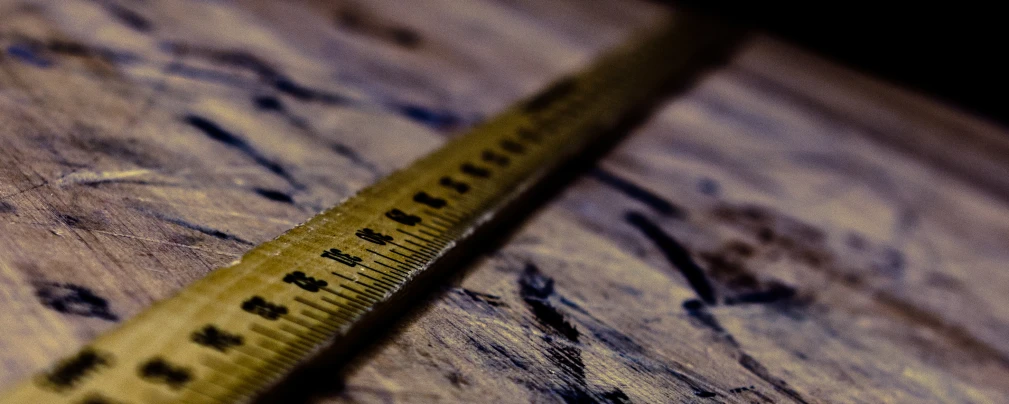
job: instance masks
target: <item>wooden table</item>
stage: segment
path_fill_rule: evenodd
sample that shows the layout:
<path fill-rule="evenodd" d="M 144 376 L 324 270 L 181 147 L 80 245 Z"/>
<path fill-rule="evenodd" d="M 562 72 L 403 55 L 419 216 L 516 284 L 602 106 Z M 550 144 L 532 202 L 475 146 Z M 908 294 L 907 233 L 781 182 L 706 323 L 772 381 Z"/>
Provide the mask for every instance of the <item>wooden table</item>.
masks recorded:
<path fill-rule="evenodd" d="M 1009 139 L 1007 131 L 921 97 L 843 69 L 763 35 L 751 35 L 728 61 L 666 104 L 591 171 L 539 210 L 504 245 L 488 249 L 466 274 L 405 315 L 382 340 L 338 372 L 315 375 L 290 402 L 956 402 L 997 403 L 1009 397 L 1009 314 L 1005 290 L 1009 282 Z M 214 1 L 8 0 L 0 2 L 0 272 L 0 385 L 11 386 L 142 309 L 442 144 L 454 135 L 659 20 L 664 8 L 631 0 Z"/>

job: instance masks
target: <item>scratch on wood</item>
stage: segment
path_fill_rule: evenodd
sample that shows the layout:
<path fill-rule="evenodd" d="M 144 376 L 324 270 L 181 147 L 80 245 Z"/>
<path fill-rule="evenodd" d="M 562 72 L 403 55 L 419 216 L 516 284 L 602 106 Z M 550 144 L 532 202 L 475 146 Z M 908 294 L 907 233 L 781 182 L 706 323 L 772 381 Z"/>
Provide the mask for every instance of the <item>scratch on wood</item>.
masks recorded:
<path fill-rule="evenodd" d="M 240 257 L 240 254 L 211 249 L 168 241 L 139 236 L 125 234 L 101 230 L 92 230 L 93 232 L 118 237 L 135 239 L 143 241 L 169 245 L 213 253 L 233 257 Z M 148 271 L 167 273 L 167 271 L 158 270 L 149 268 L 144 268 Z"/>
<path fill-rule="evenodd" d="M 58 186 L 64 186 L 78 184 L 84 185 L 118 181 L 123 179 L 150 174 L 152 171 L 144 169 L 135 169 L 137 170 L 114 171 L 102 171 L 98 172 L 86 171 L 75 172 L 64 176 L 58 179 L 54 183 Z"/>

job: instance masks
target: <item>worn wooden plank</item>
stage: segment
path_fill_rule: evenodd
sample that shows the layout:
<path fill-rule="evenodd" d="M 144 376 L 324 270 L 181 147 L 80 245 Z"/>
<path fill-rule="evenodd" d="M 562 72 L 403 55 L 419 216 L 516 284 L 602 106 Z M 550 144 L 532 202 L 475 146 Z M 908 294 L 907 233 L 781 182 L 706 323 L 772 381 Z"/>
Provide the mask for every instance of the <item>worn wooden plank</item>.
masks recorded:
<path fill-rule="evenodd" d="M 1009 391 L 1004 286 L 1007 232 L 1005 130 L 829 64 L 770 39 L 754 36 L 730 62 L 666 105 L 598 166 L 533 217 L 501 249 L 493 250 L 342 373 L 318 375 L 307 394 L 322 402 L 574 402 L 999 402 Z M 130 2 L 76 1 L 3 1 L 0 10 L 0 246 L 2 385 L 9 386 L 150 304 L 434 148 L 451 136 L 652 23 L 661 11 L 646 3 L 610 0 L 579 2 L 543 1 Z"/>

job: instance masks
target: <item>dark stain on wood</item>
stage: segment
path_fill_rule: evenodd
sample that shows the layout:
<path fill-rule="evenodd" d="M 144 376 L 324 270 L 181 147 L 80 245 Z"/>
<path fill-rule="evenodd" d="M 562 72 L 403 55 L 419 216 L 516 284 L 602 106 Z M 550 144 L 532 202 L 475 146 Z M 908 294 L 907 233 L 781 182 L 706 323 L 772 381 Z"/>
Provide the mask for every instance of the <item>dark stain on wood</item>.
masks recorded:
<path fill-rule="evenodd" d="M 791 388 L 788 383 L 770 373 L 768 369 L 754 358 L 742 350 L 741 346 L 732 334 L 727 331 L 718 321 L 714 314 L 709 311 L 704 303 L 698 300 L 689 300 L 683 303 L 683 307 L 692 318 L 698 320 L 693 324 L 698 324 L 714 332 L 718 341 L 731 348 L 739 364 L 752 374 L 773 386 L 776 390 L 790 398 L 794 402 L 802 404 L 807 403 L 800 393 Z"/>
<path fill-rule="evenodd" d="M 772 385 L 775 389 L 797 403 L 806 403 L 805 399 L 783 380 L 773 375 L 753 357 L 743 351 L 741 346 L 734 336 L 723 327 L 714 314 L 708 310 L 708 306 L 716 303 L 713 287 L 701 267 L 694 262 L 686 248 L 641 214 L 636 212 L 629 212 L 624 215 L 626 221 L 639 229 L 663 251 L 670 263 L 682 273 L 701 298 L 684 301 L 682 305 L 694 324 L 707 329 L 714 333 L 717 341 L 730 348 L 740 365 L 752 374 Z M 755 302 L 775 302 L 794 295 L 794 290 L 778 283 L 776 286 L 750 295 L 743 295 L 745 300 L 751 300 Z M 728 217 L 740 217 L 752 221 L 769 220 L 770 214 L 757 208 L 747 208 L 737 212 L 726 212 Z M 743 243 L 729 242 L 727 250 L 740 257 L 748 257 L 754 254 L 754 248 Z M 739 266 L 733 270 L 745 273 L 743 267 Z M 761 226 L 757 232 L 770 229 L 765 226 Z M 747 274 L 756 285 L 756 278 Z M 807 229 L 807 235 L 816 233 Z M 734 300 L 741 299 L 737 295 Z"/>
<path fill-rule="evenodd" d="M 341 156 L 346 158 L 356 165 L 361 166 L 371 173 L 377 175 L 381 173 L 378 167 L 355 150 L 344 144 L 340 143 L 331 143 L 329 145 L 330 149 Z"/>
<path fill-rule="evenodd" d="M 112 16 L 125 25 L 138 32 L 145 33 L 150 33 L 153 29 L 153 23 L 148 19 L 142 15 L 128 8 L 122 6 L 113 2 L 104 2 L 104 7 L 109 13 Z"/>
<path fill-rule="evenodd" d="M 653 192 L 640 185 L 606 170 L 596 168 L 589 173 L 593 178 L 619 191 L 625 195 L 642 203 L 648 206 L 658 213 L 663 215 L 681 219 L 686 218 L 685 210 Z"/>
<path fill-rule="evenodd" d="M 845 267 L 835 258 L 835 254 L 826 246 L 824 233 L 810 225 L 761 207 L 751 206 L 736 207 L 722 206 L 715 209 L 714 215 L 732 225 L 740 227 L 749 232 L 762 242 L 761 247 L 764 255 L 781 253 L 793 260 L 821 273 L 840 284 L 859 290 L 872 296 L 881 309 L 912 326 L 927 328 L 951 342 L 950 346 L 958 347 L 961 357 L 977 361 L 993 361 L 1004 367 L 1009 367 L 1009 355 L 976 337 L 966 329 L 897 296 L 868 279 L 861 273 Z M 891 247 L 884 247 L 881 254 L 872 265 L 873 271 L 865 273 L 891 277 L 904 273 L 905 259 L 901 252 Z M 731 273 L 749 273 L 741 259 L 727 259 L 726 248 L 714 254 L 706 253 L 701 256 L 712 259 L 712 274 L 719 274 L 715 264 L 730 262 Z M 859 251 L 871 251 L 870 242 L 860 235 L 849 235 L 845 241 L 848 246 Z M 935 352 L 934 343 L 915 337 L 912 332 L 904 335 L 910 343 L 920 345 L 923 351 Z M 767 295 L 757 291 L 750 298 L 771 298 L 782 293 L 795 295 L 784 290 Z M 762 287 L 764 292 L 771 291 L 765 283 L 758 283 L 756 287 Z"/>
<path fill-rule="evenodd" d="M 794 288 L 772 280 L 770 285 L 766 290 L 744 293 L 734 296 L 727 297 L 725 300 L 725 305 L 754 304 L 763 304 L 787 302 L 796 297 L 797 292 Z"/>
<path fill-rule="evenodd" d="M 411 49 L 419 47 L 422 42 L 422 38 L 420 34 L 413 30 L 403 27 L 392 27 L 389 31 L 391 39 L 397 44 L 405 48 Z"/>
<path fill-rule="evenodd" d="M 761 289 L 761 281 L 747 269 L 745 263 L 748 256 L 733 246 L 741 246 L 746 244 L 730 242 L 716 250 L 701 252 L 699 256 L 707 265 L 711 277 L 729 289 L 737 292 L 756 291 Z"/>
<path fill-rule="evenodd" d="M 704 195 L 713 196 L 719 196 L 721 192 L 721 187 L 720 183 L 713 179 L 709 178 L 701 178 L 697 183 L 698 191 Z"/>
<path fill-rule="evenodd" d="M 255 245 L 252 242 L 232 234 L 206 226 L 189 222 L 180 218 L 175 217 L 150 209 L 142 208 L 138 208 L 140 211 L 166 222 L 179 226 L 216 238 L 223 240 L 232 241 L 247 245 Z"/>
<path fill-rule="evenodd" d="M 927 285 L 956 292 L 962 292 L 965 288 L 964 283 L 960 280 L 950 275 L 939 272 L 933 272 L 928 273 L 926 277 L 926 283 Z"/>
<path fill-rule="evenodd" d="M 283 104 L 277 97 L 271 96 L 256 96 L 253 101 L 256 106 L 261 110 L 274 111 L 282 112 L 286 110 L 285 106 Z"/>
<path fill-rule="evenodd" d="M 254 97 L 253 102 L 256 107 L 263 111 L 278 113 L 286 118 L 289 124 L 300 130 L 304 134 L 308 137 L 316 141 L 324 144 L 331 150 L 339 155 L 348 159 L 354 164 L 363 168 L 376 177 L 381 174 L 381 170 L 365 158 L 352 148 L 344 144 L 330 140 L 316 132 L 308 123 L 306 119 L 291 112 L 281 100 L 275 96 L 262 95 Z"/>
<path fill-rule="evenodd" d="M 456 128 L 462 121 L 458 116 L 450 111 L 440 110 L 413 104 L 399 104 L 394 106 L 403 116 L 436 130 L 445 131 Z"/>
<path fill-rule="evenodd" d="M 32 44 L 23 42 L 10 45 L 6 50 L 8 55 L 39 68 L 48 68 L 53 66 L 54 62 L 49 58 L 42 54 L 40 49 Z"/>
<path fill-rule="evenodd" d="M 620 388 L 590 385 L 587 379 L 587 371 L 582 352 L 584 336 L 553 302 L 559 301 L 565 306 L 587 317 L 592 321 L 578 321 L 579 326 L 588 329 L 590 334 L 620 356 L 631 368 L 644 373 L 650 373 L 649 365 L 640 361 L 637 357 L 650 357 L 644 348 L 616 329 L 611 328 L 571 300 L 557 293 L 554 280 L 544 275 L 535 264 L 527 263 L 518 280 L 520 296 L 534 315 L 537 326 L 547 332 L 539 338 L 546 345 L 542 348 L 542 353 L 552 366 L 558 370 L 557 378 L 533 379 L 522 382 L 530 391 L 557 398 L 566 403 L 627 403 L 631 400 Z M 670 369 L 664 369 L 678 375 L 692 386 L 698 385 L 691 378 Z"/>
<path fill-rule="evenodd" d="M 449 372 L 445 374 L 446 379 L 454 386 L 458 388 L 461 388 L 470 384 L 469 380 L 463 375 L 458 371 L 454 370 Z"/>
<path fill-rule="evenodd" d="M 608 403 L 620 404 L 631 403 L 630 399 L 620 388 L 616 388 L 612 390 L 601 394 L 602 399 Z"/>
<path fill-rule="evenodd" d="M 106 226 L 106 219 L 98 212 L 91 214 L 77 214 L 57 213 L 55 216 L 57 221 L 71 228 L 81 230 L 103 230 Z"/>
<path fill-rule="evenodd" d="M 47 42 L 46 47 L 51 52 L 69 56 L 89 57 L 93 54 L 92 50 L 87 46 L 81 43 L 77 42 L 60 39 L 52 39 Z"/>
<path fill-rule="evenodd" d="M 333 19 L 336 26 L 358 34 L 370 36 L 406 49 L 415 49 L 421 46 L 423 42 L 422 36 L 414 30 L 401 26 L 380 22 L 374 17 L 354 8 L 344 7 L 335 12 Z"/>
<path fill-rule="evenodd" d="M 543 275 L 536 266 L 530 263 L 526 265 L 525 271 L 519 279 L 520 295 L 530 310 L 535 316 L 538 322 L 546 328 L 564 337 L 571 342 L 577 343 L 580 335 L 579 331 L 565 319 L 564 315 L 557 310 L 547 299 L 554 294 L 554 280 Z"/>
<path fill-rule="evenodd" d="M 233 50 L 207 49 L 193 46 L 183 43 L 170 43 L 164 46 L 170 52 L 178 56 L 196 56 L 223 66 L 249 71 L 257 75 L 260 80 L 282 93 L 304 102 L 317 102 L 329 105 L 344 105 L 350 101 L 347 97 L 323 90 L 311 88 L 301 84 L 284 74 L 258 56 L 243 50 Z"/>
<path fill-rule="evenodd" d="M 627 212 L 624 217 L 627 222 L 638 229 L 658 247 L 673 266 L 681 273 L 701 299 L 706 303 L 711 304 L 716 301 L 715 292 L 703 270 L 693 259 L 685 247 L 642 214 L 635 212 Z"/>
<path fill-rule="evenodd" d="M 794 219 L 785 217 L 765 207 L 753 205 L 742 205 L 738 206 L 723 204 L 716 207 L 712 212 L 713 216 L 725 222 L 751 230 L 756 230 L 762 242 L 778 241 L 780 243 L 792 244 L 796 240 L 805 240 L 809 243 L 821 243 L 825 241 L 826 236 L 823 231 L 813 226 Z M 776 231 L 774 225 L 781 227 L 782 232 Z M 775 240 L 780 232 L 783 239 Z"/>
<path fill-rule="evenodd" d="M 695 391 L 695 396 L 702 398 L 712 398 L 717 396 L 717 393 L 709 391 Z"/>
<path fill-rule="evenodd" d="M 493 295 L 474 291 L 464 288 L 460 288 L 460 291 L 471 299 L 476 301 L 490 305 L 494 307 L 507 307 L 507 304 L 502 301 L 500 296 Z"/>
<path fill-rule="evenodd" d="M 708 309 L 705 303 L 696 299 L 691 299 L 683 302 L 682 306 L 690 317 L 695 320 L 694 324 L 700 325 L 714 332 L 719 340 L 732 347 L 738 349 L 740 346 L 736 340 L 720 323 L 717 319 Z"/>
<path fill-rule="evenodd" d="M 111 311 L 108 300 L 98 295 L 89 288 L 69 283 L 41 282 L 36 285 L 36 296 L 43 305 L 61 313 L 85 317 L 97 318 L 109 321 L 118 321 L 119 317 Z"/>
<path fill-rule="evenodd" d="M 755 387 L 751 385 L 752 386 L 747 386 L 729 389 L 728 392 L 732 394 L 736 394 L 752 390 L 756 389 L 755 388 Z"/>
<path fill-rule="evenodd" d="M 772 385 L 775 390 L 785 395 L 794 402 L 802 404 L 808 403 L 801 394 L 790 387 L 787 382 L 771 374 L 767 368 L 751 356 L 747 354 L 742 353 L 738 361 L 742 367 L 746 369 L 751 373 Z"/>
<path fill-rule="evenodd" d="M 557 343 L 549 336 L 544 336 L 544 342 L 549 344 L 545 351 L 547 357 L 551 364 L 561 371 L 564 376 L 560 379 L 562 386 L 553 388 L 553 393 L 558 394 L 566 403 L 579 403 L 594 402 L 587 385 L 585 374 L 585 365 L 583 361 L 581 349 L 577 346 Z"/>
<path fill-rule="evenodd" d="M 893 247 L 886 246 L 879 258 L 873 264 L 874 269 L 878 272 L 890 278 L 899 278 L 903 277 L 906 264 L 906 259 L 903 252 Z"/>
<path fill-rule="evenodd" d="M 297 189 L 302 187 L 285 168 L 279 163 L 272 160 L 255 148 L 243 138 L 224 129 L 220 126 L 206 118 L 195 115 L 189 115 L 185 117 L 185 122 L 198 129 L 203 133 L 212 139 L 231 147 L 241 152 L 261 166 L 284 179 Z"/>
<path fill-rule="evenodd" d="M 142 58 L 134 53 L 118 49 L 96 46 L 87 45 L 83 43 L 61 38 L 52 38 L 45 42 L 44 47 L 50 52 L 57 55 L 104 61 L 110 63 L 128 63 L 137 61 Z"/>
<path fill-rule="evenodd" d="M 259 188 L 255 188 L 254 191 L 259 195 L 267 199 L 278 202 L 289 204 L 295 204 L 292 196 L 288 194 L 281 191 L 269 189 Z"/>

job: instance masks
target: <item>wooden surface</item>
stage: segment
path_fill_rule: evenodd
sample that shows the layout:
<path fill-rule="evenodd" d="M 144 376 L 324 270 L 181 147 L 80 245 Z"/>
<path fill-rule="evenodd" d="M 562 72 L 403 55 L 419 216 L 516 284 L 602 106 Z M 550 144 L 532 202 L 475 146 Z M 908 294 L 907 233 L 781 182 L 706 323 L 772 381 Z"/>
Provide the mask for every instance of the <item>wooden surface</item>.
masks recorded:
<path fill-rule="evenodd" d="M 1009 145 L 1005 130 L 834 66 L 766 37 L 753 36 L 731 60 L 663 107 L 592 171 L 535 214 L 504 246 L 486 253 L 465 277 L 422 305 L 346 372 L 313 377 L 312 402 L 1004 402 L 1009 393 L 1009 314 L 1005 307 L 1009 248 Z M 488 0 L 236 2 L 102 1 L 0 1 L 0 303 L 0 385 L 7 386 L 50 364 L 138 311 L 436 147 L 457 132 L 587 61 L 656 19 L 659 7 L 635 1 Z M 209 134 L 187 123 L 194 117 L 208 119 L 224 131 Z"/>

